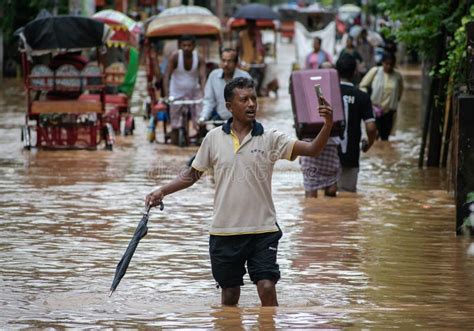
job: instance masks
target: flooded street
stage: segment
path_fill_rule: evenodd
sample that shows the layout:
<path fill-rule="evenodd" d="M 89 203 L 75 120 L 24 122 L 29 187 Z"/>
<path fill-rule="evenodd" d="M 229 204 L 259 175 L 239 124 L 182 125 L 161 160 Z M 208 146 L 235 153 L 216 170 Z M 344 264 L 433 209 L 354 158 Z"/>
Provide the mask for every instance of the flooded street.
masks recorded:
<path fill-rule="evenodd" d="M 141 241 L 126 275 L 112 297 L 107 297 L 115 269 L 141 216 L 144 196 L 154 187 L 172 179 L 197 149 L 147 143 L 145 121 L 137 115 L 135 136 L 119 137 L 113 151 L 54 151 L 23 150 L 19 128 L 24 122 L 24 95 L 19 81 L 4 80 L 0 94 L 0 328 L 170 328 L 261 329 L 284 328 L 429 328 L 474 329 L 474 257 L 467 254 L 471 239 L 455 236 L 455 216 L 454 199 L 446 191 L 447 180 L 444 170 L 430 169 L 420 170 L 417 166 L 420 141 L 420 89 L 408 89 L 404 95 L 397 121 L 396 135 L 387 143 L 378 142 L 362 159 L 358 194 L 341 193 L 337 198 L 305 199 L 302 178 L 298 162 L 279 161 L 273 179 L 273 192 L 279 223 L 284 233 L 279 250 L 279 261 L 282 277 L 277 286 L 280 308 L 260 308 L 258 296 L 247 275 L 238 307 L 223 307 L 210 270 L 207 229 L 212 215 L 213 183 L 207 176 L 191 188 L 165 198 L 165 211 L 152 210 L 148 235 Z M 293 57 L 291 46 L 284 44 L 280 46 L 278 64 L 281 86 L 279 98 L 261 99 L 259 115 L 264 125 L 295 135 L 287 82 Z M 144 84 L 139 84 L 134 101 L 138 107 L 146 92 Z"/>

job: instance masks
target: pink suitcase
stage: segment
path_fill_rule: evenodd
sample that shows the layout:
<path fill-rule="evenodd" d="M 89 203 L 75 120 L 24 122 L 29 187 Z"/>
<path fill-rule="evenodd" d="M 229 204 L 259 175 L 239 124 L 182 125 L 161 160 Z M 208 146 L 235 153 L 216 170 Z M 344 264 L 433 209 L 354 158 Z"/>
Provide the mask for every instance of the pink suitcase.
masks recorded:
<path fill-rule="evenodd" d="M 319 103 L 315 91 L 314 85 L 320 84 L 324 97 L 332 105 L 334 125 L 331 132 L 331 136 L 341 135 L 344 130 L 345 121 L 338 75 L 336 69 L 317 69 L 315 70 L 306 70 L 294 71 L 291 76 L 290 83 L 290 90 L 296 133 L 299 139 L 308 138 L 314 138 L 320 131 L 324 123 L 317 110 Z"/>

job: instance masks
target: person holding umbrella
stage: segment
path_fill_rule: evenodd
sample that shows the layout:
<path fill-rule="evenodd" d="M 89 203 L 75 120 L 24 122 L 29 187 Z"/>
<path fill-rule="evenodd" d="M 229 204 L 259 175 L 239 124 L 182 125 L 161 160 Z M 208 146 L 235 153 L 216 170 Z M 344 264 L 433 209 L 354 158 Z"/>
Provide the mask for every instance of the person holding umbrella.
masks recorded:
<path fill-rule="evenodd" d="M 260 90 L 263 80 L 265 72 L 265 66 L 264 62 L 265 54 L 265 49 L 262 41 L 262 37 L 259 29 L 257 25 L 257 21 L 271 21 L 280 19 L 280 15 L 276 12 L 266 5 L 255 3 L 251 3 L 240 7 L 233 15 L 234 18 L 242 19 L 246 19 L 246 29 L 239 32 L 239 35 L 237 48 L 240 56 L 242 69 L 247 70 L 256 82 L 257 88 L 257 93 L 261 94 Z"/>
<path fill-rule="evenodd" d="M 252 20 L 246 19 L 247 28 L 239 32 L 239 35 L 237 47 L 241 61 L 241 67 L 248 72 L 254 78 L 257 83 L 257 92 L 260 93 L 261 84 L 263 80 L 265 67 L 264 65 L 265 49 L 262 41 L 262 37 L 260 31 L 257 26 L 256 20 L 250 19 Z"/>
<path fill-rule="evenodd" d="M 200 178 L 205 171 L 213 171 L 216 190 L 214 198 L 214 214 L 210 229 L 209 251 L 213 276 L 221 288 L 221 300 L 223 305 L 234 305 L 238 304 L 244 274 L 248 271 L 252 282 L 256 285 L 262 306 L 277 306 L 276 284 L 280 277 L 277 255 L 278 242 L 283 234 L 277 223 L 276 214 L 271 194 L 271 182 L 274 164 L 279 159 L 293 160 L 302 155 L 315 156 L 321 152 L 328 140 L 333 123 L 332 107 L 326 102 L 317 109 L 325 122 L 317 137 L 310 142 L 297 140 L 275 130 L 266 130 L 256 119 L 258 108 L 257 97 L 254 82 L 249 78 L 238 77 L 227 83 L 223 92 L 227 109 L 234 115 L 223 126 L 211 130 L 205 137 L 191 166 L 172 181 L 155 190 L 146 196 L 145 201 L 146 206 L 159 205 L 166 196 L 191 186 Z"/>

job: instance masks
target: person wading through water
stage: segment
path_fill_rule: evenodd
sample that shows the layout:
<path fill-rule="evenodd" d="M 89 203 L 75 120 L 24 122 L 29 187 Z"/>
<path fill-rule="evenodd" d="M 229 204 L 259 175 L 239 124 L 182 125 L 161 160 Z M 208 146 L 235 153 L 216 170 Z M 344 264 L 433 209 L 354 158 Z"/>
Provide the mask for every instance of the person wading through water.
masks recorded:
<path fill-rule="evenodd" d="M 191 166 L 172 181 L 155 190 L 145 197 L 146 206 L 156 206 L 168 195 L 191 186 L 197 181 L 205 171 L 213 171 L 215 183 L 214 210 L 213 220 L 210 227 L 210 257 L 213 276 L 221 288 L 222 305 L 234 305 L 238 304 L 244 274 L 248 271 L 252 282 L 256 285 L 262 306 L 277 306 L 276 282 L 281 278 L 277 261 L 277 249 L 282 233 L 277 223 L 276 214 L 271 193 L 271 183 L 274 164 L 279 159 L 293 160 L 300 155 L 317 156 L 324 147 L 329 137 L 333 123 L 332 108 L 327 102 L 318 109 L 325 122 L 317 137 L 310 142 L 300 141 L 275 130 L 266 130 L 256 119 L 258 107 L 255 85 L 251 79 L 240 77 L 232 80 L 225 86 L 224 93 L 227 108 L 234 116 L 222 126 L 211 130 L 205 137 Z"/>
<path fill-rule="evenodd" d="M 196 43 L 195 37 L 190 35 L 184 35 L 180 37 L 178 42 L 179 50 L 171 54 L 163 80 L 163 96 L 171 98 L 175 100 L 196 100 L 202 97 L 206 81 L 206 68 L 204 59 L 198 53 L 195 49 Z M 182 105 L 178 105 L 171 104 L 170 106 L 171 140 L 173 144 L 178 144 L 178 131 L 184 124 L 186 128 L 188 124 L 183 122 Z M 197 120 L 200 114 L 202 106 L 197 104 L 191 106 L 191 119 L 195 128 L 198 129 Z"/>
<path fill-rule="evenodd" d="M 374 115 L 370 98 L 367 93 L 360 90 L 352 84 L 357 65 L 356 59 L 351 55 L 346 53 L 339 57 L 336 66 L 340 79 L 340 85 L 344 108 L 346 123 L 344 132 L 341 143 L 339 147 L 339 158 L 342 168 L 342 172 L 338 182 L 338 190 L 343 191 L 356 192 L 358 179 L 360 151 L 367 152 L 373 144 L 377 133 Z M 364 122 L 368 140 L 362 138 L 361 121 Z"/>

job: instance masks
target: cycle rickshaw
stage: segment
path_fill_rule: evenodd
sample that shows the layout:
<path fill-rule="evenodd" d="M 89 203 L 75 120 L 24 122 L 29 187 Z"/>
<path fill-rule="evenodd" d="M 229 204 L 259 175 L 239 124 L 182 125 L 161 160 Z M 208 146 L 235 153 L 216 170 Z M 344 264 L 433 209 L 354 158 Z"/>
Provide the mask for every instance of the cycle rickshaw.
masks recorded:
<path fill-rule="evenodd" d="M 49 16 L 32 20 L 25 26 L 20 34 L 20 49 L 24 86 L 26 93 L 27 112 L 22 132 L 22 139 L 26 148 L 74 149 L 78 148 L 95 149 L 101 141 L 105 141 L 106 148 L 111 149 L 114 142 L 114 133 L 110 124 L 105 123 L 103 117 L 105 110 L 105 86 L 103 82 L 104 74 L 100 51 L 110 34 L 109 29 L 104 24 L 85 17 L 65 16 Z M 81 100 L 81 94 L 94 93 L 99 97 L 92 100 Z M 89 61 L 84 55 L 92 50 L 98 61 Z"/>
<path fill-rule="evenodd" d="M 269 92 L 272 91 L 277 95 L 277 91 L 279 88 L 279 84 L 275 73 L 269 70 L 270 63 L 266 63 L 269 57 L 271 62 L 275 63 L 277 60 L 277 34 L 280 28 L 280 23 L 278 20 L 258 19 L 255 22 L 257 28 L 262 34 L 262 41 L 265 51 L 262 63 L 246 63 L 242 58 L 240 64 L 241 68 L 249 72 L 249 74 L 253 77 L 257 87 L 259 95 L 268 96 Z M 227 23 L 227 28 L 229 32 L 227 43 L 236 49 L 238 47 L 239 32 L 247 28 L 247 20 L 243 18 L 230 18 Z"/>
<path fill-rule="evenodd" d="M 277 91 L 279 87 L 276 69 L 270 63 L 266 63 L 266 57 L 272 57 L 274 62 L 276 62 L 277 53 L 276 49 L 277 37 L 277 32 L 280 27 L 280 15 L 269 6 L 256 3 L 249 3 L 238 8 L 232 15 L 227 24 L 229 31 L 229 40 L 239 51 L 241 68 L 249 72 L 256 84 L 256 88 L 258 96 L 268 96 L 269 91 L 273 91 L 277 97 Z"/>
<path fill-rule="evenodd" d="M 105 97 L 106 109 L 106 113 L 104 117 L 107 122 L 111 123 L 116 133 L 120 133 L 122 117 L 124 118 L 124 135 L 133 134 L 134 126 L 134 122 L 133 117 L 130 113 L 130 102 L 137 77 L 139 65 L 138 41 L 140 29 L 137 22 L 120 12 L 113 10 L 105 10 L 95 13 L 92 18 L 107 25 L 112 31 L 112 35 L 106 43 L 106 52 L 104 56 L 105 76 L 106 93 Z M 82 100 L 96 100 L 99 96 L 96 94 L 81 95 Z"/>
<path fill-rule="evenodd" d="M 198 40 L 197 47 L 207 60 L 211 57 L 213 42 L 217 42 L 219 47 L 221 43 L 221 25 L 220 20 L 205 8 L 197 6 L 180 6 L 167 9 L 147 21 L 145 25 L 145 43 L 147 78 L 149 99 L 146 103 L 146 114 L 149 118 L 148 139 L 151 143 L 156 141 L 155 129 L 158 122 L 163 122 L 163 142 L 167 143 L 169 139 L 167 128 L 169 120 L 169 103 L 182 105 L 187 114 L 186 108 L 190 105 L 202 102 L 202 100 L 175 100 L 171 98 L 164 100 L 161 96 L 162 75 L 166 67 L 167 57 L 171 51 L 166 52 L 166 48 L 173 50 L 177 49 L 177 39 L 184 34 L 194 35 Z M 186 114 L 182 128 L 179 133 L 178 144 L 183 147 L 190 144 L 189 116 Z M 217 67 L 216 61 L 208 61 L 206 65 L 209 71 Z M 214 53 L 219 55 L 219 50 Z"/>

